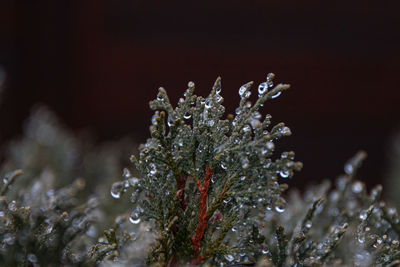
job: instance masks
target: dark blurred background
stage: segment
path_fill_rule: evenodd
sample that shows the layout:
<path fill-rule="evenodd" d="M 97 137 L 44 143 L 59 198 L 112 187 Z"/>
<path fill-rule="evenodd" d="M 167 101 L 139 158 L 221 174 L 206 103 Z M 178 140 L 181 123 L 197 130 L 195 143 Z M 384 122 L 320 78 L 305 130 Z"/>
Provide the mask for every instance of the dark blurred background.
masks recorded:
<path fill-rule="evenodd" d="M 391 136 L 400 129 L 400 2 L 396 1 L 243 1 L 191 1 L 95 0 L 20 1 L 2 0 L 0 4 L 0 64 L 6 74 L 5 89 L 1 97 L 0 130 L 2 144 L 21 133 L 23 123 L 35 103 L 42 103 L 50 107 L 72 129 L 90 128 L 100 140 L 116 139 L 127 134 L 133 135 L 141 143 L 147 138 L 151 113 L 147 103 L 155 97 L 159 86 L 164 86 L 175 104 L 190 80 L 195 81 L 198 95 L 207 95 L 217 75 L 221 76 L 223 84 L 222 94 L 228 111 L 233 112 L 238 100 L 237 89 L 246 82 L 253 80 L 258 84 L 264 80 L 268 72 L 275 72 L 277 82 L 291 83 L 292 89 L 265 106 L 265 112 L 272 114 L 274 123 L 285 121 L 294 134 L 281 142 L 284 148 L 296 151 L 298 160 L 304 161 L 304 169 L 290 183 L 300 185 L 325 178 L 332 178 L 341 172 L 344 162 L 359 149 L 365 149 L 370 155 L 359 175 L 371 184 L 381 183 L 385 173 Z"/>

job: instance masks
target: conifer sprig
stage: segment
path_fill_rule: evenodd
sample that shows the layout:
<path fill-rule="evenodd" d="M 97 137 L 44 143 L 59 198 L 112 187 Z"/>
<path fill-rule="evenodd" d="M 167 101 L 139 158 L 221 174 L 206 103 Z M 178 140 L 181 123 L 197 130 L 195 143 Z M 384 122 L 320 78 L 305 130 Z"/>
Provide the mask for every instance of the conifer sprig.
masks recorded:
<path fill-rule="evenodd" d="M 135 211 L 139 211 L 141 218 L 154 222 L 160 235 L 147 263 L 157 262 L 166 265 L 176 262 L 196 262 L 213 261 L 220 246 L 225 245 L 229 251 L 226 236 L 237 220 L 257 207 L 275 207 L 279 211 L 283 211 L 285 202 L 281 195 L 283 187 L 278 184 L 278 177 L 287 178 L 292 176 L 294 171 L 301 169 L 301 163 L 293 161 L 294 152 L 284 152 L 278 159 L 272 159 L 276 140 L 291 134 L 290 129 L 281 122 L 270 129 L 270 114 L 263 120 L 259 110 L 266 101 L 276 97 L 290 86 L 281 84 L 273 86 L 273 74 L 268 74 L 266 82 L 260 84 L 258 89 L 259 97 L 253 106 L 249 100 L 252 82 L 246 84 L 239 88 L 240 102 L 235 115 L 228 114 L 224 119 L 225 110 L 221 94 L 221 78 L 217 79 L 209 95 L 205 98 L 194 95 L 195 84 L 190 81 L 183 98 L 179 99 L 176 109 L 172 105 L 164 88 L 160 88 L 156 99 L 150 102 L 150 107 L 155 111 L 150 129 L 151 137 L 140 149 L 139 159 L 132 157 L 141 178 L 125 182 L 134 188 L 134 194 L 144 195 L 136 205 Z M 217 240 L 217 247 L 208 245 Z"/>

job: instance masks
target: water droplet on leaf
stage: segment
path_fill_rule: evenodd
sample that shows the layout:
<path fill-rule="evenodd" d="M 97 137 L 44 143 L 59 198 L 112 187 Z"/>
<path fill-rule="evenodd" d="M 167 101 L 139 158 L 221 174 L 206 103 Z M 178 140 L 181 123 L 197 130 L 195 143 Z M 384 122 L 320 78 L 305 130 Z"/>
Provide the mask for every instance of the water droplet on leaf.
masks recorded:
<path fill-rule="evenodd" d="M 282 178 L 288 178 L 290 174 L 291 173 L 287 170 L 282 170 L 284 171 L 280 171 L 279 174 Z"/>
<path fill-rule="evenodd" d="M 235 258 L 231 255 L 225 255 L 225 259 L 230 262 L 232 262 L 234 259 Z"/>
<path fill-rule="evenodd" d="M 130 215 L 129 219 L 132 224 L 136 224 L 140 223 L 140 212 L 138 208 L 137 208 L 133 210 Z"/>

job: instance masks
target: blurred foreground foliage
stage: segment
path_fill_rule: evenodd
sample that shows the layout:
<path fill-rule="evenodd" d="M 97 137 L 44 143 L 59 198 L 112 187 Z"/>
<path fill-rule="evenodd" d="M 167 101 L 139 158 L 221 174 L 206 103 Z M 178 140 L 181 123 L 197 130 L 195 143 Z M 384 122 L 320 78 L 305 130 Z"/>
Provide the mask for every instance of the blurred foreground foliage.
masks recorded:
<path fill-rule="evenodd" d="M 241 101 L 235 115 L 224 116 L 220 79 L 216 82 L 209 96 L 205 98 L 194 96 L 194 83 L 189 83 L 185 96 L 179 102 L 177 108 L 173 108 L 163 88 L 151 106 L 156 111 L 152 121 L 151 138 L 136 151 L 130 150 L 136 146 L 128 139 L 96 145 L 87 134 L 74 135 L 65 128 L 47 108 L 37 107 L 25 124 L 23 136 L 10 142 L 3 150 L 1 172 L 3 182 L 0 188 L 0 266 L 196 266 L 399 266 L 400 262 L 399 240 L 400 236 L 400 219 L 397 208 L 381 199 L 382 186 L 378 185 L 369 190 L 356 173 L 366 156 L 365 152 L 359 152 L 344 165 L 344 173 L 334 181 L 326 181 L 309 187 L 302 193 L 294 188 L 283 194 L 288 185 L 279 183 L 301 168 L 301 164 L 293 160 L 294 152 L 286 152 L 275 157 L 274 152 L 277 140 L 292 133 L 282 122 L 270 127 L 271 116 L 267 115 L 263 121 L 258 110 L 266 100 L 274 99 L 289 87 L 285 85 L 273 85 L 273 75 L 269 74 L 266 81 L 258 86 L 258 99 L 254 105 L 249 102 L 251 82 L 238 89 Z M 130 168 L 127 160 L 131 154 L 136 169 Z M 400 175 L 393 166 L 391 176 L 392 181 Z"/>

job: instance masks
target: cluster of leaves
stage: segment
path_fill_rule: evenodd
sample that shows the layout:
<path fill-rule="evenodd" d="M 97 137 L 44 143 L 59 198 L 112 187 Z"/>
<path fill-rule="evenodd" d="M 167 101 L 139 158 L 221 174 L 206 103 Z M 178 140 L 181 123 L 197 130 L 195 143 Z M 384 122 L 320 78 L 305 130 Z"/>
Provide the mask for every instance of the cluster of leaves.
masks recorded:
<path fill-rule="evenodd" d="M 22 174 L 22 171 L 18 170 L 4 176 L 4 182 L 0 195 L 0 236 L 1 240 L 0 255 L 0 262 L 7 266 L 12 266 L 33 264 L 50 265 L 81 263 L 87 260 L 86 250 L 89 244 L 85 244 L 86 239 L 82 238 L 88 230 L 94 219 L 94 211 L 98 203 L 92 199 L 80 206 L 75 196 L 84 186 L 84 181 L 79 179 L 70 186 L 55 191 L 51 189 L 51 174 L 43 174 L 30 188 L 19 189 L 20 198 L 7 198 L 7 193 L 18 175 Z"/>
<path fill-rule="evenodd" d="M 80 264 L 90 261 L 87 252 L 96 240 L 99 231 L 109 224 L 118 213 L 126 208 L 122 207 L 118 210 L 108 195 L 109 185 L 115 177 L 119 176 L 122 163 L 122 153 L 127 157 L 130 153 L 125 149 L 128 142 L 124 140 L 118 143 L 110 143 L 95 147 L 88 142 L 88 137 L 77 138 L 62 126 L 51 111 L 43 107 L 35 109 L 33 113 L 24 126 L 24 134 L 22 138 L 12 141 L 5 151 L 5 159 L 2 163 L 1 168 L 3 184 L 1 188 L 0 211 L 0 236 L 2 241 L 0 249 L 0 265 L 10 266 L 25 265 L 56 266 L 63 264 Z M 85 184 L 96 182 L 97 186 L 86 187 Z M 10 171 L 20 167 L 23 171 Z"/>
<path fill-rule="evenodd" d="M 400 262 L 399 240 L 400 236 L 400 221 L 398 213 L 395 208 L 389 206 L 384 202 L 380 200 L 382 189 L 381 185 L 376 186 L 368 193 L 365 184 L 355 178 L 356 171 L 366 156 L 366 152 L 360 152 L 345 164 L 345 174 L 336 180 L 336 186 L 332 188 L 331 183 L 327 181 L 317 186 L 309 188 L 302 196 L 294 189 L 289 196 L 287 212 L 278 215 L 269 211 L 259 222 L 264 224 L 259 233 L 265 237 L 258 246 L 265 258 L 276 266 L 398 266 Z"/>
<path fill-rule="evenodd" d="M 132 202 L 136 205 L 131 215 L 131 222 L 138 223 L 143 220 L 152 222 L 158 234 L 156 242 L 148 256 L 147 264 L 156 263 L 162 265 L 168 265 L 186 262 L 209 262 L 214 264 L 230 260 L 232 247 L 226 240 L 227 234 L 239 221 L 249 222 L 237 228 L 244 237 L 251 242 L 253 236 L 247 235 L 255 226 L 248 216 L 257 209 L 274 208 L 279 211 L 283 211 L 285 202 L 280 193 L 286 189 L 286 185 L 279 185 L 278 177 L 287 178 L 293 176 L 293 171 L 301 169 L 301 163 L 293 161 L 294 152 L 283 152 L 280 157 L 273 158 L 276 140 L 292 133 L 282 122 L 270 128 L 270 114 L 263 120 L 259 110 L 266 100 L 276 97 L 290 86 L 281 84 L 273 86 L 273 74 L 269 74 L 266 82 L 259 86 L 259 97 L 253 106 L 249 100 L 251 83 L 244 84 L 239 90 L 241 100 L 235 116 L 229 115 L 223 118 L 225 109 L 222 103 L 220 78 L 217 79 L 209 96 L 205 98 L 194 95 L 194 82 L 189 82 L 187 90 L 174 110 L 164 89 L 160 87 L 157 99 L 149 103 L 150 107 L 156 111 L 150 129 L 152 137 L 140 149 L 139 159 L 132 157 L 141 179 L 133 177 L 113 185 L 112 194 L 117 197 L 129 187 L 133 188 Z"/>

